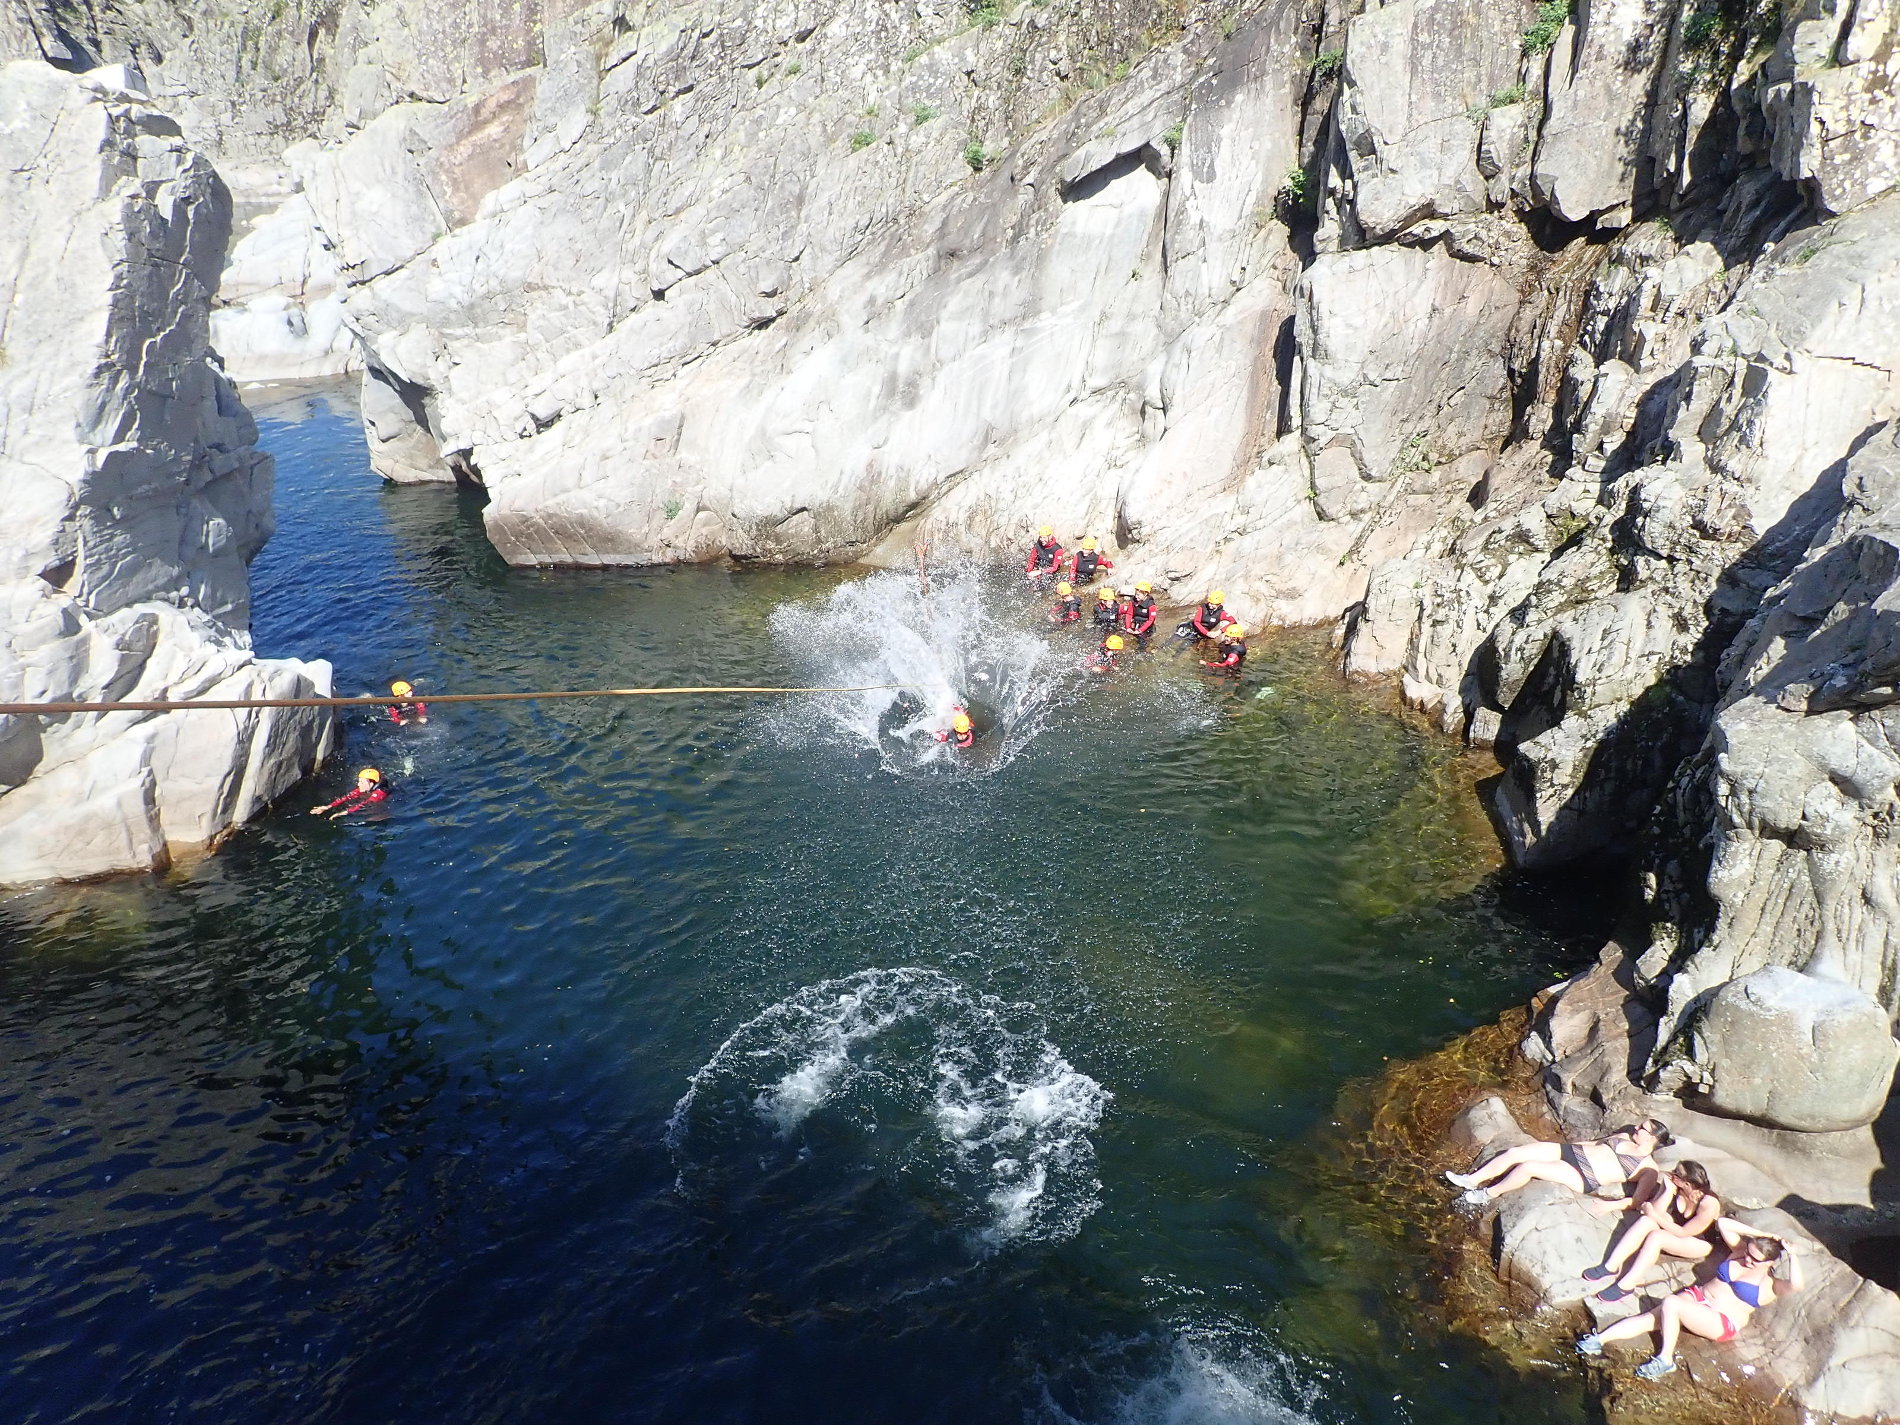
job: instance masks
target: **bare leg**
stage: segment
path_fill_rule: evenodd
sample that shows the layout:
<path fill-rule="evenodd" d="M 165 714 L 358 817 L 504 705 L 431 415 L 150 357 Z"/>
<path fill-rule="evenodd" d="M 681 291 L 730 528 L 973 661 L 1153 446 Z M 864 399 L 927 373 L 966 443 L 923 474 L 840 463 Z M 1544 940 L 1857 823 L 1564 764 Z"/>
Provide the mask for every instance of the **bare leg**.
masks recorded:
<path fill-rule="evenodd" d="M 1605 1343 L 1634 1338 L 1648 1334 L 1657 1328 L 1660 1308 L 1636 1314 L 1613 1323 L 1596 1334 L 1598 1339 Z"/>
<path fill-rule="evenodd" d="M 1585 1193 L 1585 1184 L 1580 1174 L 1567 1164 L 1553 1160 L 1520 1163 L 1489 1191 L 1492 1198 L 1520 1189 L 1533 1181 L 1548 1181 L 1560 1184 L 1580 1194 Z"/>
<path fill-rule="evenodd" d="M 1659 1231 L 1652 1231 L 1635 1257 L 1620 1274 L 1619 1284 L 1627 1289 L 1639 1282 L 1664 1254 L 1687 1260 L 1700 1260 L 1706 1258 L 1711 1250 L 1710 1244 L 1699 1239 L 1688 1239 L 1673 1237 Z"/>
<path fill-rule="evenodd" d="M 1660 1332 L 1660 1339 L 1657 1357 L 1666 1361 L 1674 1359 L 1681 1326 L 1681 1314 L 1684 1303 L 1682 1298 L 1672 1294 L 1661 1302 L 1657 1309 Z"/>
<path fill-rule="evenodd" d="M 1561 1145 L 1538 1141 L 1507 1150 L 1469 1173 L 1461 1175 L 1453 1181 L 1462 1181 L 1470 1187 L 1483 1187 L 1527 1163 L 1560 1161 Z"/>
<path fill-rule="evenodd" d="M 1624 1262 L 1654 1234 L 1654 1226 L 1648 1219 L 1639 1215 L 1634 1217 L 1620 1230 L 1601 1264 L 1614 1275 L 1619 1273 Z"/>

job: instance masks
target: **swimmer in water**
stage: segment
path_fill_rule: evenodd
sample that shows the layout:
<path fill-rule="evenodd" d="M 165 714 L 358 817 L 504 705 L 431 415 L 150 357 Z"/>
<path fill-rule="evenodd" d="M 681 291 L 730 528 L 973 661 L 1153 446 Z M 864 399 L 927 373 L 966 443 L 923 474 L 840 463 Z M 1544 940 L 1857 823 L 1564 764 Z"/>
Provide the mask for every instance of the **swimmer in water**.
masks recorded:
<path fill-rule="evenodd" d="M 958 750 L 969 750 L 973 745 L 975 738 L 973 722 L 963 705 L 953 705 L 951 727 L 946 730 L 939 730 L 936 734 L 936 741 L 947 743 Z"/>
<path fill-rule="evenodd" d="M 428 711 L 425 703 L 413 699 L 413 688 L 410 682 L 399 680 L 391 684 L 391 696 L 405 701 L 390 706 L 388 710 L 391 721 L 397 725 L 424 724 L 428 723 Z"/>
<path fill-rule="evenodd" d="M 381 785 L 381 774 L 376 768 L 365 768 L 358 772 L 356 788 L 328 804 L 313 806 L 310 810 L 311 815 L 327 815 L 329 819 L 336 820 L 387 801 L 387 792 Z"/>
<path fill-rule="evenodd" d="M 1120 633 L 1110 633 L 1104 639 L 1087 666 L 1089 672 L 1099 675 L 1106 675 L 1117 671 L 1119 658 L 1126 646 L 1126 641 Z"/>
<path fill-rule="evenodd" d="M 1081 600 L 1079 595 L 1075 593 L 1071 584 L 1065 580 L 1057 583 L 1055 587 L 1057 598 L 1048 615 L 1051 622 L 1064 625 L 1079 621 L 1081 617 Z"/>

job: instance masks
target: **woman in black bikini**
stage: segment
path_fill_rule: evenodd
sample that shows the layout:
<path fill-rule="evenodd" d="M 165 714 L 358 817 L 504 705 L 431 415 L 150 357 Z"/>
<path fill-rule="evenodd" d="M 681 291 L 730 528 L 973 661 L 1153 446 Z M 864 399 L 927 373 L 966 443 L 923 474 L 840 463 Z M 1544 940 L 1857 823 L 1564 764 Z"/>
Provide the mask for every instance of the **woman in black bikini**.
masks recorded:
<path fill-rule="evenodd" d="M 1654 1381 L 1676 1370 L 1675 1350 L 1681 1330 L 1718 1343 L 1734 1339 L 1756 1311 L 1779 1297 L 1801 1291 L 1803 1283 L 1799 1258 L 1786 1238 L 1747 1227 L 1734 1219 L 1720 1217 L 1715 1226 L 1729 1250 L 1711 1280 L 1672 1293 L 1651 1310 L 1624 1319 L 1579 1339 L 1576 1349 L 1585 1356 L 1600 1356 L 1606 1344 L 1656 1331 L 1660 1336 L 1657 1354 L 1636 1369 L 1637 1376 Z M 1787 1262 L 1786 1279 L 1776 1279 L 1777 1262 Z"/>
<path fill-rule="evenodd" d="M 1623 1299 L 1664 1254 L 1690 1260 L 1704 1260 L 1713 1250 L 1717 1239 L 1714 1228 L 1723 1206 L 1712 1190 L 1707 1173 L 1702 1164 L 1686 1159 L 1673 1170 L 1645 1175 L 1631 1201 L 1633 1212 L 1600 1265 L 1583 1272 L 1585 1281 L 1606 1283 L 1592 1294 L 1609 1303 Z"/>
<path fill-rule="evenodd" d="M 1601 1140 L 1577 1143 L 1533 1142 L 1509 1149 L 1468 1173 L 1447 1172 L 1447 1180 L 1466 1190 L 1459 1202 L 1466 1207 L 1480 1207 L 1535 1180 L 1554 1182 L 1591 1197 L 1628 1197 L 1628 1182 L 1645 1168 L 1654 1169 L 1652 1154 L 1673 1141 L 1665 1126 L 1650 1118 L 1639 1124 L 1627 1126 Z"/>

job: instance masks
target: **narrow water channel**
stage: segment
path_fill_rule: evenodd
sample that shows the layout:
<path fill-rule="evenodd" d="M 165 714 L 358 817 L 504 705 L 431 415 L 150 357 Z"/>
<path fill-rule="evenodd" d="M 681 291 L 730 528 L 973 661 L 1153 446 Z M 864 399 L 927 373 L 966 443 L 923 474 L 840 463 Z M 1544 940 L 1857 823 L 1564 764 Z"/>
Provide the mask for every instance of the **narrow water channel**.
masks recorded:
<path fill-rule="evenodd" d="M 358 718 L 326 775 L 211 858 L 163 877 L 30 892 L 0 901 L 0 1367 L 10 1420 L 235 1422 L 1435 1422 L 1574 1418 L 1560 1379 L 1544 1405 L 1494 1380 L 1481 1353 L 1432 1336 L 1393 1304 L 1418 1264 L 1329 1215 L 1296 1213 L 1297 1163 L 1347 1083 L 1477 1025 L 1576 961 L 1588 915 L 1550 890 L 1490 873 L 1494 851 L 1450 748 L 1335 679 L 1310 641 L 1261 642 L 1243 686 L 1208 688 L 1186 661 L 1159 656 L 1106 685 L 1070 677 L 1074 648 L 969 573 L 934 591 L 1015 720 L 1008 753 L 974 769 L 892 749 L 856 705 L 653 699 L 443 708 L 420 730 Z M 342 691 L 378 691 L 399 675 L 428 690 L 785 681 L 862 674 L 864 637 L 912 637 L 903 578 L 844 571 L 512 572 L 487 547 L 472 497 L 379 485 L 352 420 L 319 403 L 263 427 L 278 460 L 278 535 L 253 568 L 259 651 L 332 657 Z M 380 821 L 330 826 L 300 813 L 365 763 L 385 770 L 394 798 Z"/>

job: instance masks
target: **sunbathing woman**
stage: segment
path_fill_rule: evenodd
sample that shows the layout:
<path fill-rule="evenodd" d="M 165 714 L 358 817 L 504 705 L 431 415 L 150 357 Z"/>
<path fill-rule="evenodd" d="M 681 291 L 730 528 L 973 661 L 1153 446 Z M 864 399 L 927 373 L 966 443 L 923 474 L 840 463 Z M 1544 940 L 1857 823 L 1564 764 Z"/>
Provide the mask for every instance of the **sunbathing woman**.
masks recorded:
<path fill-rule="evenodd" d="M 1723 1206 L 1712 1190 L 1707 1173 L 1702 1164 L 1686 1159 L 1673 1170 L 1643 1175 L 1632 1200 L 1634 1215 L 1626 1222 L 1601 1264 L 1582 1273 L 1586 1282 L 1608 1281 L 1593 1294 L 1608 1303 L 1623 1299 L 1664 1254 L 1688 1260 L 1704 1260 L 1713 1250 L 1717 1238 L 1713 1229 Z"/>
<path fill-rule="evenodd" d="M 1656 1308 L 1624 1319 L 1579 1339 L 1576 1349 L 1585 1356 L 1601 1356 L 1604 1345 L 1658 1331 L 1660 1344 L 1656 1355 L 1636 1369 L 1637 1376 L 1654 1381 L 1676 1370 L 1675 1350 L 1681 1329 L 1714 1342 L 1733 1340 L 1759 1307 L 1802 1289 L 1802 1271 L 1792 1243 L 1774 1234 L 1758 1231 L 1730 1218 L 1719 1218 L 1715 1226 L 1729 1249 L 1712 1280 L 1677 1291 L 1661 1301 Z M 1776 1279 L 1777 1262 L 1787 1262 L 1785 1279 Z"/>
<path fill-rule="evenodd" d="M 1620 1129 L 1603 1139 L 1578 1143 L 1532 1142 L 1506 1151 L 1468 1173 L 1447 1172 L 1447 1180 L 1466 1190 L 1459 1202 L 1465 1207 L 1480 1207 L 1535 1180 L 1555 1182 L 1587 1196 L 1618 1198 L 1629 1196 L 1628 1184 L 1643 1168 L 1654 1168 L 1652 1153 L 1673 1141 L 1665 1127 L 1652 1118 Z"/>

